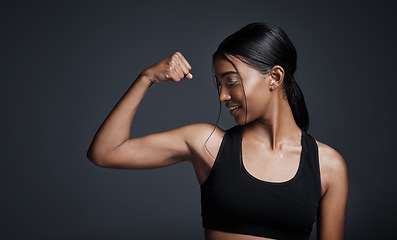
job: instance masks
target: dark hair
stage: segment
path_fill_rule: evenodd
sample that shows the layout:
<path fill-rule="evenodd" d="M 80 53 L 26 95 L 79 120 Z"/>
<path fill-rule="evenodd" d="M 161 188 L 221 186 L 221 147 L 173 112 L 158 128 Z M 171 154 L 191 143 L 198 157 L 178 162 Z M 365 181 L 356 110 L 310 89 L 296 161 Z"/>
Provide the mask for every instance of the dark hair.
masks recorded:
<path fill-rule="evenodd" d="M 296 82 L 294 77 L 294 73 L 296 69 L 297 56 L 296 49 L 284 31 L 279 27 L 263 23 L 251 23 L 229 36 L 221 42 L 213 56 L 213 63 L 216 57 L 223 57 L 228 60 L 227 55 L 236 57 L 246 64 L 254 68 L 262 73 L 266 73 L 270 71 L 273 66 L 278 65 L 284 68 L 285 73 L 283 82 L 286 95 L 293 114 L 294 119 L 297 125 L 306 132 L 309 127 L 309 116 L 302 91 Z"/>

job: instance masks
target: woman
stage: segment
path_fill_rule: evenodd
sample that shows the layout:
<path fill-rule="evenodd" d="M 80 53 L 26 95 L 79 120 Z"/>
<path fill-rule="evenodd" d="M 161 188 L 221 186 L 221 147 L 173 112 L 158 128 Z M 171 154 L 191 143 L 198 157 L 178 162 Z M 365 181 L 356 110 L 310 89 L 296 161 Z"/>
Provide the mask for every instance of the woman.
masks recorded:
<path fill-rule="evenodd" d="M 294 74 L 296 67 L 296 50 L 283 30 L 275 26 L 261 23 L 254 23 L 246 26 L 224 40 L 219 46 L 213 57 L 216 81 L 219 85 L 219 100 L 227 106 L 238 125 L 226 131 L 212 124 L 205 123 L 193 124 L 165 132 L 148 135 L 140 138 L 129 139 L 132 120 L 140 102 L 151 86 L 165 81 L 179 82 L 183 78 L 192 80 L 191 67 L 182 54 L 178 52 L 150 67 L 141 73 L 115 107 L 99 129 L 87 153 L 88 158 L 98 166 L 114 168 L 141 169 L 162 167 L 188 160 L 192 162 L 201 188 L 201 197 L 203 224 L 206 240 L 301 239 L 308 239 L 311 232 L 313 223 L 317 220 L 318 229 L 317 234 L 319 239 L 343 239 L 348 189 L 348 179 L 345 161 L 339 153 L 330 147 L 316 140 L 306 132 L 308 127 L 308 115 L 302 93 L 294 79 Z"/>

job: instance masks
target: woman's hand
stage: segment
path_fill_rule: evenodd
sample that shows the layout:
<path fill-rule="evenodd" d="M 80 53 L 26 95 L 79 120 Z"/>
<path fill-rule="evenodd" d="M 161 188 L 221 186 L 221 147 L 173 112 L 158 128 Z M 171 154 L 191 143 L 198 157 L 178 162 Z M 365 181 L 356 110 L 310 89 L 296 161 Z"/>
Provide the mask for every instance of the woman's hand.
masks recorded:
<path fill-rule="evenodd" d="M 148 68 L 141 73 L 141 76 L 147 77 L 151 82 L 155 83 L 159 83 L 164 81 L 168 81 L 179 82 L 183 78 L 188 79 L 192 79 L 193 75 L 190 73 L 191 67 L 188 62 L 180 52 L 177 52 L 165 59 Z"/>

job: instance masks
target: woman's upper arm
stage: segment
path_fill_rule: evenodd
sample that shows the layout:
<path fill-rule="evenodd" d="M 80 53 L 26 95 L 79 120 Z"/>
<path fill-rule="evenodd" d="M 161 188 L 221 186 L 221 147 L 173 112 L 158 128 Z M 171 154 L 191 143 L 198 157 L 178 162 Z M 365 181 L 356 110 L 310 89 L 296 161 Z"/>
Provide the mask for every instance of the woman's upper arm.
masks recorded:
<path fill-rule="evenodd" d="M 325 240 L 336 240 L 344 239 L 346 209 L 348 196 L 348 175 L 345 161 L 339 153 L 330 147 L 326 147 L 320 155 L 320 163 L 322 174 L 322 178 L 326 183 L 326 189 L 320 201 L 319 215 L 317 225 L 317 231 L 318 239 Z"/>
<path fill-rule="evenodd" d="M 165 132 L 157 133 L 152 134 L 137 138 L 130 138 L 111 151 L 103 154 L 96 162 L 97 165 L 104 167 L 130 169 L 145 169 L 162 167 L 174 164 L 186 160 L 190 160 L 194 155 L 195 141 L 201 141 L 202 129 L 207 129 L 207 130 L 214 125 L 202 123 L 189 125 Z"/>

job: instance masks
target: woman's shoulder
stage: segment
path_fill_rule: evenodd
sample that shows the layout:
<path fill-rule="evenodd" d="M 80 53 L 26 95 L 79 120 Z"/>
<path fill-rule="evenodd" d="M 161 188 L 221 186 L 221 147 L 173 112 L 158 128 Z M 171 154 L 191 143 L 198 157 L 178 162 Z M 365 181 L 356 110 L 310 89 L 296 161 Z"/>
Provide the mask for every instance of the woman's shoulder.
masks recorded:
<path fill-rule="evenodd" d="M 344 168 L 346 164 L 344 159 L 340 153 L 336 150 L 330 146 L 317 140 L 316 141 L 318 147 L 319 157 L 320 164 L 323 164 L 327 166 L 332 169 L 337 170 L 340 168 Z"/>
<path fill-rule="evenodd" d="M 219 146 L 221 142 L 226 131 L 218 126 L 211 123 L 207 123 L 203 122 L 204 123 L 198 123 L 192 124 L 182 127 L 185 137 L 185 139 L 189 145 L 198 151 L 204 146 L 209 150 L 217 152 Z"/>
<path fill-rule="evenodd" d="M 223 138 L 226 132 L 218 126 L 210 123 L 196 123 L 184 127 L 186 132 L 185 139 L 190 148 L 194 154 L 195 157 L 191 158 L 191 160 L 194 166 L 199 183 L 203 183 L 208 176 L 214 163 L 216 157 L 221 146 Z"/>
<path fill-rule="evenodd" d="M 183 128 L 185 133 L 191 137 L 195 139 L 199 139 L 206 136 L 214 135 L 214 137 L 223 137 L 225 130 L 224 130 L 218 126 L 211 123 L 207 123 L 203 122 L 201 123 L 196 123 L 184 126 Z"/>
<path fill-rule="evenodd" d="M 332 184 L 343 179 L 347 179 L 347 168 L 345 160 L 339 152 L 330 146 L 326 144 L 316 140 L 317 146 L 318 146 L 319 160 L 321 176 L 323 184 L 328 188 L 330 184 Z"/>

